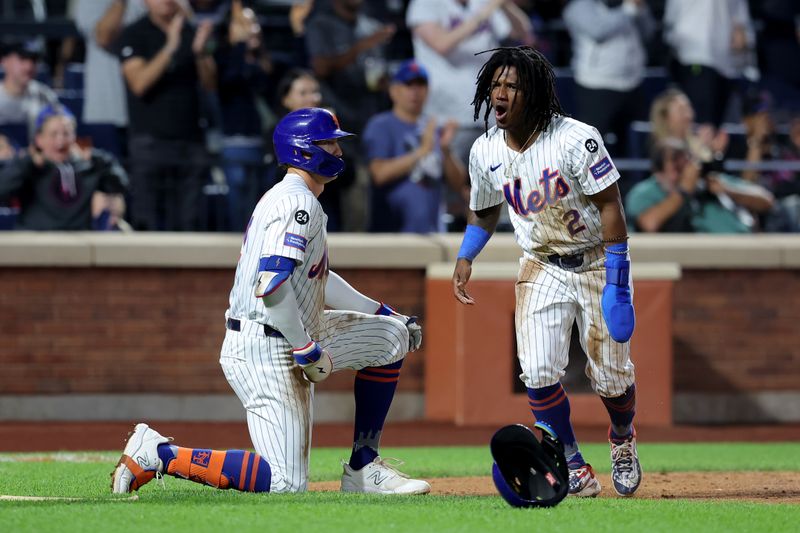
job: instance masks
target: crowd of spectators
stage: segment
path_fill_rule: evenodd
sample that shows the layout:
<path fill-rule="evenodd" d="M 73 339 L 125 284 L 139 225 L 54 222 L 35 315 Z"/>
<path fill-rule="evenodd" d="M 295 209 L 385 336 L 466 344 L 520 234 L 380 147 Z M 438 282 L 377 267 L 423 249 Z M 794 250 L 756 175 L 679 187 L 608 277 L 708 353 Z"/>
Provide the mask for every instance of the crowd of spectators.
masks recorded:
<path fill-rule="evenodd" d="M 467 169 L 470 145 L 492 121 L 473 116 L 474 81 L 488 49 L 523 44 L 540 48 L 556 66 L 558 92 L 567 113 L 598 128 L 622 173 L 621 189 L 631 227 L 640 232 L 800 232 L 800 4 L 791 0 L 387 0 L 66 0 L 37 2 L 35 10 L 23 0 L 0 12 L 2 19 L 37 18 L 42 24 L 70 20 L 75 33 L 55 43 L 50 34 L 3 35 L 0 97 L 0 227 L 43 230 L 242 231 L 259 197 L 282 178 L 270 144 L 273 127 L 287 111 L 317 105 L 334 110 L 343 127 L 360 135 L 347 150 L 347 171 L 321 195 L 331 231 L 433 232 L 462 229 L 469 184 Z"/>

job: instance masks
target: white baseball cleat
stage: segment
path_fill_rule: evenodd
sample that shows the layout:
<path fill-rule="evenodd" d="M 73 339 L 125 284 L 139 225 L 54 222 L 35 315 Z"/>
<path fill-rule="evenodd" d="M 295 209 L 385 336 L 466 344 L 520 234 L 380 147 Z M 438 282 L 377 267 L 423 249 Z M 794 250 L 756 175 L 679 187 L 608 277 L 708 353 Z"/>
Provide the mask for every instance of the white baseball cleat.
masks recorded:
<path fill-rule="evenodd" d="M 373 461 L 359 470 L 354 470 L 347 463 L 343 462 L 343 473 L 341 487 L 341 492 L 356 492 L 376 494 L 397 494 L 402 495 L 425 494 L 429 493 L 431 488 L 427 481 L 412 479 L 395 468 L 403 463 L 395 460 L 394 464 L 391 464 L 377 456 Z"/>
<path fill-rule="evenodd" d="M 172 438 L 164 437 L 144 423 L 140 423 L 135 426 L 134 430 L 129 436 L 122 455 L 112 475 L 112 481 L 111 488 L 113 493 L 122 494 L 134 491 L 164 472 L 164 465 L 157 452 L 158 444 L 172 442 Z"/>

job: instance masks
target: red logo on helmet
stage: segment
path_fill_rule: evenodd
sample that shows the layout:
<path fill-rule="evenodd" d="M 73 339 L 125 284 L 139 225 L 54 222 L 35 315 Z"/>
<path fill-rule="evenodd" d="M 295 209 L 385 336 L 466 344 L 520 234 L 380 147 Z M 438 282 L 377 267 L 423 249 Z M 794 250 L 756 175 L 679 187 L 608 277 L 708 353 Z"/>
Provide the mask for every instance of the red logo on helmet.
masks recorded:
<path fill-rule="evenodd" d="M 333 112 L 329 111 L 328 111 L 330 114 L 332 118 L 337 129 L 340 129 L 340 124 L 338 118 Z"/>

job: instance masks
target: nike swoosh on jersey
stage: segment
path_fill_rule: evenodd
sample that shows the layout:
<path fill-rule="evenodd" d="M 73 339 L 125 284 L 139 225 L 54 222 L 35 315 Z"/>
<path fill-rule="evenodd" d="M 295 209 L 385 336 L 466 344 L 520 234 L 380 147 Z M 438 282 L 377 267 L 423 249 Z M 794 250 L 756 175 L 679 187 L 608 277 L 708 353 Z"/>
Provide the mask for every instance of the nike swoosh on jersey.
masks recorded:
<path fill-rule="evenodd" d="M 490 171 L 493 172 L 497 170 L 501 165 L 502 167 L 502 163 L 499 163 L 499 164 L 491 166 L 490 167 Z"/>

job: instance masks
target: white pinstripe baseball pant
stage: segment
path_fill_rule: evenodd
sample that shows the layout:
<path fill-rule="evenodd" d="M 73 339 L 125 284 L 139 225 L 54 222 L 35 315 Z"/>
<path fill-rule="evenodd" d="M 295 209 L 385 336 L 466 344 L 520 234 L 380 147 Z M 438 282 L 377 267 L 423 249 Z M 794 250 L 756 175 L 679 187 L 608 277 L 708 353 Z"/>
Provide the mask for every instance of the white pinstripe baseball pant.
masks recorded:
<path fill-rule="evenodd" d="M 601 310 L 600 300 L 605 282 L 604 258 L 601 246 L 586 253 L 583 266 L 573 269 L 565 269 L 537 256 L 521 258 L 516 291 L 516 307 L 515 314 L 518 354 L 522 370 L 520 377 L 528 388 L 540 388 L 555 384 L 563 377 L 568 361 L 570 338 L 573 322 L 577 322 L 581 345 L 587 356 L 586 372 L 596 393 L 604 397 L 620 396 L 634 381 L 634 367 L 630 357 L 630 342 L 619 344 L 611 338 Z"/>
<path fill-rule="evenodd" d="M 311 438 L 313 385 L 304 379 L 302 371 L 294 362 L 289 344 L 283 337 L 269 337 L 264 335 L 263 326 L 257 323 L 241 319 L 241 332 L 227 330 L 221 351 L 220 363 L 227 380 L 246 409 L 248 428 L 256 452 L 266 459 L 272 470 L 271 492 L 298 492 L 307 490 Z M 347 368 L 358 370 L 366 367 L 381 366 L 395 362 L 405 357 L 409 345 L 408 331 L 404 323 L 394 318 L 347 311 L 324 311 L 321 331 L 309 333 L 331 354 L 335 371 Z"/>

